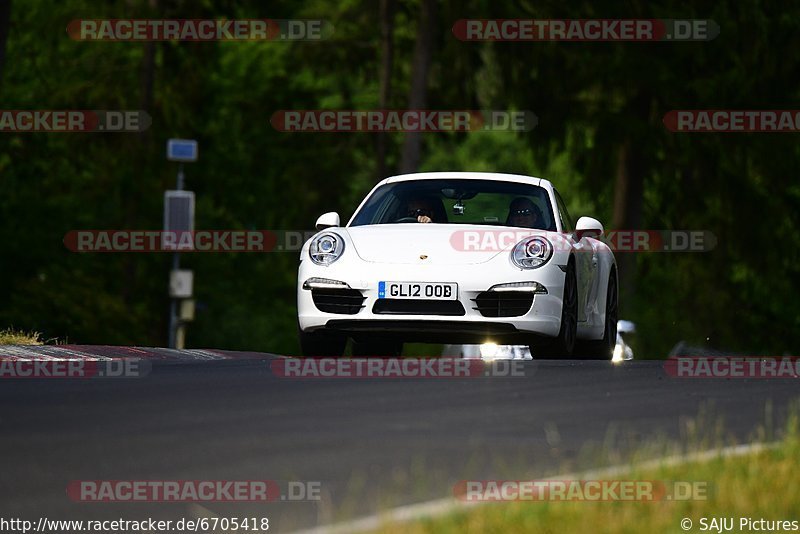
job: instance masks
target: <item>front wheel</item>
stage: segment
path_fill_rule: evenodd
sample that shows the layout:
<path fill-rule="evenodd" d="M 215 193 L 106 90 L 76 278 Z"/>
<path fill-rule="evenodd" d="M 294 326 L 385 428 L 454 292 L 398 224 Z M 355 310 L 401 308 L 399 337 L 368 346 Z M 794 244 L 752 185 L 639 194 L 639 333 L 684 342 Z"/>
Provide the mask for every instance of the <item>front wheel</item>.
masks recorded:
<path fill-rule="evenodd" d="M 300 346 L 302 355 L 308 357 L 340 357 L 343 355 L 347 339 L 345 336 L 336 333 L 324 331 L 304 332 L 298 328 Z"/>
<path fill-rule="evenodd" d="M 547 358 L 567 358 L 571 357 L 575 346 L 577 333 L 577 310 L 578 306 L 577 289 L 577 283 L 574 260 L 570 259 L 565 276 L 564 288 L 562 300 L 562 310 L 559 333 L 557 337 L 542 343 L 530 346 L 531 354 L 535 356 L 541 355 Z"/>
<path fill-rule="evenodd" d="M 617 336 L 618 306 L 618 297 L 616 273 L 613 270 L 608 281 L 605 315 L 604 332 L 604 337 L 600 340 L 582 341 L 577 344 L 575 349 L 576 355 L 584 359 L 607 360 L 612 359 Z"/>

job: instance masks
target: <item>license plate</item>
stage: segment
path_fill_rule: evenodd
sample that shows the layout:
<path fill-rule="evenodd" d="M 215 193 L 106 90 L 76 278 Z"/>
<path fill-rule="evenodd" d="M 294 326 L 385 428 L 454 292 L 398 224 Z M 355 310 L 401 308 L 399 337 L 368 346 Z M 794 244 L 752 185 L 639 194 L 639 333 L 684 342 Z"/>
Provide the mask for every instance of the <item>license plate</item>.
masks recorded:
<path fill-rule="evenodd" d="M 378 287 L 378 298 L 397 299 L 415 299 L 438 300 L 457 300 L 457 283 L 432 283 L 410 282 L 400 282 L 380 281 Z"/>

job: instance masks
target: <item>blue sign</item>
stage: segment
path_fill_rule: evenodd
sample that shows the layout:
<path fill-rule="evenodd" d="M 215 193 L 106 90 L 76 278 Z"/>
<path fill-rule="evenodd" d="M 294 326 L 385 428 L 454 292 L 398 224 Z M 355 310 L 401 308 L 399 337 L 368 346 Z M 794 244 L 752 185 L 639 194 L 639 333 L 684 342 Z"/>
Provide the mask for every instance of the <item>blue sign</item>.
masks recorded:
<path fill-rule="evenodd" d="M 167 158 L 169 161 L 188 162 L 195 162 L 198 157 L 198 144 L 196 140 L 174 139 L 169 139 L 167 145 Z"/>

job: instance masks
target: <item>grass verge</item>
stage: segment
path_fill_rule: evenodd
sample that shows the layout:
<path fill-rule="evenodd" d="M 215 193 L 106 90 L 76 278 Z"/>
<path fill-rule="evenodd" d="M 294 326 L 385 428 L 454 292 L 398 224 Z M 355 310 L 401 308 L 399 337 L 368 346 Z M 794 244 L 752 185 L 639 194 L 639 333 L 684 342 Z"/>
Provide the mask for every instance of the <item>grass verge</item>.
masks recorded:
<path fill-rule="evenodd" d="M 10 328 L 0 330 L 0 345 L 40 345 L 44 343 L 40 340 L 40 335 L 38 332 L 28 333 Z"/>
<path fill-rule="evenodd" d="M 733 525 L 732 532 L 797 530 L 800 519 L 800 449 L 800 435 L 797 417 L 791 417 L 785 436 L 775 447 L 757 453 L 645 470 L 632 466 L 630 473 L 615 478 L 620 480 L 705 482 L 709 492 L 704 499 L 678 500 L 663 500 L 651 502 L 627 501 L 520 501 L 480 505 L 439 518 L 385 525 L 379 533 L 458 533 L 591 532 L 626 533 L 657 532 L 719 532 L 722 527 Z M 758 523 L 762 520 L 795 522 L 781 528 L 772 523 Z M 756 523 L 741 523 L 742 517 Z"/>

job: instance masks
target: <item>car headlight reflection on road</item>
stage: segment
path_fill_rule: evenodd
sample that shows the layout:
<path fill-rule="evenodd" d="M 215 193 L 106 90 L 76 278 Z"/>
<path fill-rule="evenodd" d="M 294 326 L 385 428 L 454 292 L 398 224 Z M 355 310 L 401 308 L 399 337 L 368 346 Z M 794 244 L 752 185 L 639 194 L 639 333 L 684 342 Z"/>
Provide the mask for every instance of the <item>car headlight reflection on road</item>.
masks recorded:
<path fill-rule="evenodd" d="M 498 345 L 492 342 L 488 342 L 480 345 L 480 350 L 481 358 L 487 360 L 491 360 L 495 359 L 498 353 Z"/>
<path fill-rule="evenodd" d="M 553 251 L 553 244 L 547 239 L 541 236 L 537 236 L 532 238 L 527 238 L 516 244 L 511 254 L 511 261 L 518 267 L 524 269 L 534 269 L 540 267 L 548 262 L 552 255 Z"/>
<path fill-rule="evenodd" d="M 487 342 L 477 346 L 478 354 L 482 360 L 489 362 L 500 360 L 531 360 L 532 358 L 528 347 L 520 345 L 501 345 L 491 341 Z"/>
<path fill-rule="evenodd" d="M 613 350 L 612 362 L 619 363 L 623 361 L 623 346 L 618 342 L 615 346 Z"/>
<path fill-rule="evenodd" d="M 313 239 L 309 247 L 309 255 L 312 261 L 318 265 L 329 265 L 336 261 L 340 257 L 344 250 L 344 240 L 339 236 L 332 233 L 323 233 Z"/>

